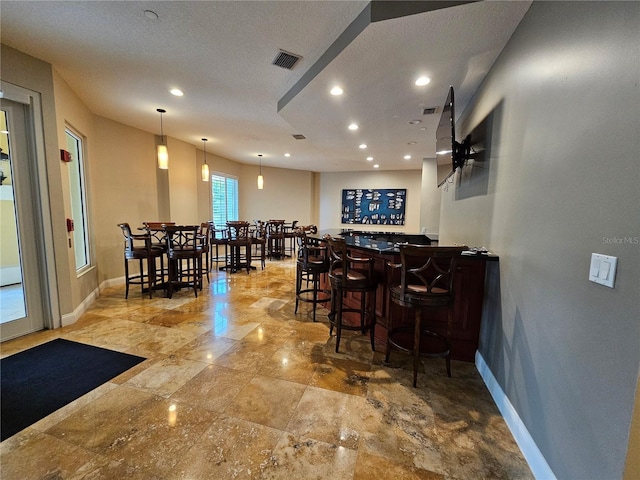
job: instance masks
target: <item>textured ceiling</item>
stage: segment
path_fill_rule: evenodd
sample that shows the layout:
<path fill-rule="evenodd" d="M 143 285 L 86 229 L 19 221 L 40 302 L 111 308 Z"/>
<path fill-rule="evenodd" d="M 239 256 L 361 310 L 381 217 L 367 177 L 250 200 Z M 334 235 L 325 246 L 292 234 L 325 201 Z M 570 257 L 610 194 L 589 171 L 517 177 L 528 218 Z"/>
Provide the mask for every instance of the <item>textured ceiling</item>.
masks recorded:
<path fill-rule="evenodd" d="M 208 137 L 207 151 L 244 163 L 258 164 L 257 154 L 263 154 L 263 165 L 317 171 L 348 171 L 369 170 L 376 161 L 382 170 L 421 168 L 421 159 L 435 156 L 435 129 L 439 115 L 422 116 L 422 107 L 442 107 L 450 83 L 456 88 L 457 112 L 467 103 L 529 7 L 530 2 L 476 2 L 369 24 L 298 91 L 303 77 L 325 53 L 369 4 L 362 1 L 163 1 L 157 2 L 107 1 L 1 1 L 1 42 L 50 63 L 94 113 L 159 135 L 159 108 L 165 108 L 164 133 L 201 148 L 201 138 Z M 291 71 L 271 65 L 280 48 L 304 57 Z M 332 97 L 327 92 L 336 81 L 346 90 L 342 97 Z M 428 86 L 417 87 L 412 83 L 420 73 L 432 78 Z M 278 112 L 278 102 L 291 90 L 297 92 Z M 176 86 L 186 93 L 180 98 L 168 94 Z M 355 121 L 361 126 L 357 132 L 347 131 L 347 125 Z M 148 18 L 143 11 L 152 9 L 159 19 Z M 293 133 L 305 134 L 306 140 L 294 140 Z M 363 142 L 369 145 L 365 152 L 357 147 Z M 418 126 L 407 123 L 415 119 L 423 120 Z M 366 162 L 366 155 L 373 155 L 375 162 Z M 404 154 L 412 154 L 412 160 L 403 160 Z"/>

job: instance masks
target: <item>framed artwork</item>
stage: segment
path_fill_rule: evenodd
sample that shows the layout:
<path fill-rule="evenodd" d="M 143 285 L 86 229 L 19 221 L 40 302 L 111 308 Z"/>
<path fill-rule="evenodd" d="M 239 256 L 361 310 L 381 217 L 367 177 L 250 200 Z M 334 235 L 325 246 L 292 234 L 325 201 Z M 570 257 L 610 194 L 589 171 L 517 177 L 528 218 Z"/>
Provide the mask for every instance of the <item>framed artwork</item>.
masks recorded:
<path fill-rule="evenodd" d="M 342 192 L 342 202 L 341 223 L 346 224 L 368 224 L 391 225 L 404 225 L 405 221 L 406 189 L 344 189 Z"/>

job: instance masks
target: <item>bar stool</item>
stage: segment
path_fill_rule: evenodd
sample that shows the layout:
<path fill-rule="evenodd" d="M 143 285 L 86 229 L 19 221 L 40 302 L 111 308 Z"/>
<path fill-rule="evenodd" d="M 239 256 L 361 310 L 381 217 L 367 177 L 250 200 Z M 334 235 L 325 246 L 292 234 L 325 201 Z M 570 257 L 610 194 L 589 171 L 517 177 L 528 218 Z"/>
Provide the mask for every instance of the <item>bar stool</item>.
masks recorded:
<path fill-rule="evenodd" d="M 199 240 L 196 246 L 199 250 L 201 255 L 204 260 L 205 266 L 200 271 L 201 276 L 200 279 L 200 290 L 202 290 L 203 281 L 202 280 L 202 276 L 206 276 L 208 284 L 210 283 L 210 278 L 209 274 L 211 266 L 210 259 L 210 252 L 211 248 L 210 243 L 211 234 L 210 230 L 211 226 L 209 222 L 202 222 L 198 232 Z"/>
<path fill-rule="evenodd" d="M 199 246 L 201 240 L 199 235 L 200 225 L 191 225 L 187 226 L 175 225 L 165 225 L 167 253 L 169 264 L 169 277 L 167 283 L 167 292 L 168 298 L 172 298 L 174 289 L 179 289 L 183 287 L 191 287 L 196 297 L 202 278 L 202 253 Z"/>
<path fill-rule="evenodd" d="M 252 259 L 259 259 L 260 261 L 262 270 L 264 270 L 265 266 L 267 243 L 266 230 L 264 222 L 258 220 L 254 220 L 255 229 L 252 233 L 251 238 L 252 246 L 255 246 L 256 253 L 254 255 L 252 247 Z"/>
<path fill-rule="evenodd" d="M 400 264 L 390 265 L 391 269 L 400 269 L 400 284 L 392 284 L 389 288 L 391 302 L 408 309 L 414 308 L 413 325 L 393 327 L 393 318 L 390 314 L 386 349 L 385 362 L 389 360 L 391 349 L 394 348 L 413 355 L 413 387 L 417 385 L 417 373 L 420 356 L 435 358 L 445 357 L 447 373 L 451 378 L 450 356 L 451 348 L 450 339 L 453 317 L 454 283 L 457 261 L 461 254 L 468 247 L 438 247 L 406 244 L 400 246 Z M 437 309 L 447 308 L 447 320 L 445 333 L 437 332 L 434 324 L 424 329 L 422 323 L 423 312 L 438 310 Z M 407 345 L 413 337 L 413 343 L 411 347 Z"/>
<path fill-rule="evenodd" d="M 268 220 L 266 225 L 268 248 L 268 254 L 270 259 L 274 258 L 274 257 L 279 259 L 285 256 L 285 245 L 284 220 Z"/>
<path fill-rule="evenodd" d="M 209 239 L 210 249 L 210 267 L 215 263 L 217 265 L 223 261 L 226 265 L 228 252 L 228 244 L 226 236 L 227 234 L 227 228 L 216 228 L 215 224 L 211 221 L 209 221 L 209 229 L 210 235 Z M 220 257 L 219 250 L 220 245 L 224 247 L 224 256 Z M 214 245 L 215 247 L 215 256 L 214 253 Z M 221 267 L 222 270 L 224 267 Z"/>
<path fill-rule="evenodd" d="M 297 240 L 298 220 L 294 220 L 290 225 L 285 226 L 284 233 L 285 242 L 289 239 L 288 246 L 285 245 L 285 253 L 287 253 L 291 256 L 295 255 L 295 251 Z"/>
<path fill-rule="evenodd" d="M 331 301 L 331 294 L 330 290 L 320 289 L 320 276 L 329 272 L 329 259 L 326 245 L 322 245 L 307 236 L 307 233 L 316 233 L 318 228 L 314 225 L 301 227 L 296 229 L 296 238 L 298 245 L 298 255 L 296 265 L 296 300 L 294 314 L 297 313 L 298 306 L 300 301 L 305 302 L 312 303 L 313 307 L 313 321 L 316 322 L 316 307 L 318 303 L 325 303 Z M 306 281 L 306 288 L 302 288 L 303 281 Z M 308 287 L 311 282 L 311 288 Z"/>
<path fill-rule="evenodd" d="M 229 268 L 233 274 L 243 268 L 249 273 L 251 269 L 251 238 L 249 230 L 250 222 L 242 221 L 229 221 L 227 224 L 228 231 L 227 236 L 227 241 L 230 248 L 230 261 Z M 242 255 L 242 249 L 244 247 L 245 251 L 244 258 Z"/>
<path fill-rule="evenodd" d="M 155 287 L 163 282 L 163 265 L 162 261 L 164 252 L 162 248 L 152 246 L 152 239 L 150 233 L 140 234 L 133 234 L 128 223 L 117 224 L 121 229 L 125 239 L 124 244 L 125 288 L 125 298 L 128 298 L 129 288 L 130 284 L 140 284 L 143 294 L 145 282 L 149 293 L 149 298 L 152 298 L 153 290 Z M 130 275 L 129 268 L 129 260 L 138 260 L 139 264 L 139 274 Z M 156 259 L 160 258 L 161 264 L 159 282 L 156 270 Z M 147 268 L 146 273 L 144 272 L 143 260 L 146 260 Z"/>
<path fill-rule="evenodd" d="M 345 238 L 326 236 L 322 238 L 328 243 L 330 263 L 329 272 L 329 278 L 331 286 L 331 309 L 329 314 L 330 328 L 330 336 L 336 326 L 336 351 L 338 353 L 342 330 L 361 330 L 364 335 L 368 329 L 370 333 L 371 347 L 375 352 L 374 336 L 376 321 L 375 307 L 376 303 L 377 280 L 374 271 L 374 258 L 353 257 L 348 254 Z M 344 297 L 347 292 L 360 294 L 360 308 L 343 307 Z M 344 324 L 343 319 L 343 314 L 348 312 L 359 313 L 360 317 L 360 325 Z"/>

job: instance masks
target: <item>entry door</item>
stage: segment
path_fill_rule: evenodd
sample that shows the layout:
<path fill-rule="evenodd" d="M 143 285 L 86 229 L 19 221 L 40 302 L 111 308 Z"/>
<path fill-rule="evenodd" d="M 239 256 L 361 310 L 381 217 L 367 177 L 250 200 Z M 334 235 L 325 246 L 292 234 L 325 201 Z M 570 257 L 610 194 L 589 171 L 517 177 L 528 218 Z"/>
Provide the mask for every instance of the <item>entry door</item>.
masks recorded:
<path fill-rule="evenodd" d="M 45 301 L 47 297 L 45 288 L 43 268 L 45 264 L 39 239 L 42 225 L 37 222 L 39 208 L 36 172 L 38 168 L 35 152 L 33 127 L 28 106 L 2 97 L 0 101 L 0 119 L 2 123 L 0 135 L 0 167 L 2 171 L 0 190 L 0 342 L 5 340 L 43 329 L 45 325 Z"/>

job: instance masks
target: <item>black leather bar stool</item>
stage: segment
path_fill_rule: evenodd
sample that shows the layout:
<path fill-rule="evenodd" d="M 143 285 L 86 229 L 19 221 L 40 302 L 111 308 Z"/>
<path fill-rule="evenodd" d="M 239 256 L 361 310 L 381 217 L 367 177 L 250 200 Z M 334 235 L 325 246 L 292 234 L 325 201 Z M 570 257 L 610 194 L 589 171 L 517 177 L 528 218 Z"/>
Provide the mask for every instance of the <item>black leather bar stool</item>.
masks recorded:
<path fill-rule="evenodd" d="M 447 375 L 451 377 L 450 357 L 451 349 L 450 339 L 453 317 L 454 283 L 457 261 L 461 254 L 468 247 L 437 247 L 407 244 L 400 246 L 400 264 L 390 265 L 391 269 L 400 269 L 400 283 L 389 286 L 391 301 L 399 306 L 414 310 L 414 318 L 411 325 L 394 327 L 392 315 L 390 315 L 385 360 L 388 362 L 392 347 L 413 355 L 413 387 L 417 385 L 417 373 L 420 356 L 435 358 L 445 357 L 446 361 Z M 422 314 L 443 308 L 447 308 L 447 322 L 444 331 L 436 331 L 437 327 L 433 324 L 424 324 Z"/>
<path fill-rule="evenodd" d="M 307 233 L 317 233 L 317 227 L 313 225 L 301 227 L 296 229 L 296 238 L 298 245 L 298 253 L 296 265 L 296 301 L 294 313 L 297 313 L 299 302 L 305 302 L 313 304 L 313 321 L 316 322 L 316 310 L 317 304 L 331 301 L 331 291 L 320 289 L 320 276 L 329 273 L 329 258 L 326 244 L 322 244 L 318 241 L 307 237 Z M 307 283 L 303 289 L 303 282 Z"/>
<path fill-rule="evenodd" d="M 363 334 L 369 330 L 372 348 L 375 352 L 374 336 L 376 321 L 375 307 L 376 303 L 377 280 L 374 271 L 374 258 L 352 257 L 348 252 L 344 238 L 325 236 L 324 240 L 328 243 L 330 260 L 329 277 L 331 288 L 331 310 L 329 314 L 330 328 L 330 336 L 336 326 L 336 351 L 338 353 L 342 330 L 361 330 Z M 360 294 L 360 308 L 343 307 L 344 297 L 347 292 Z M 343 320 L 343 314 L 349 312 L 358 313 L 360 317 L 360 325 L 347 324 Z"/>

